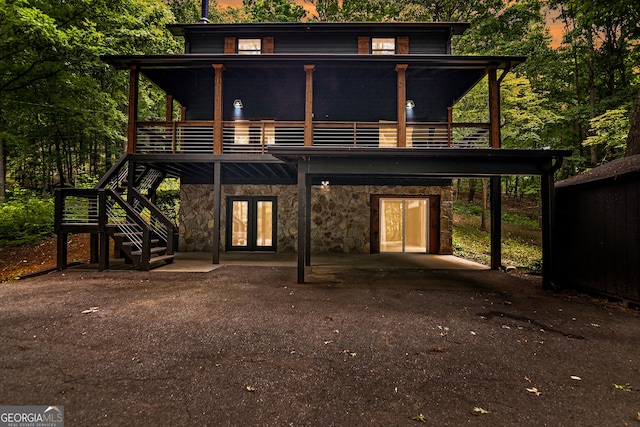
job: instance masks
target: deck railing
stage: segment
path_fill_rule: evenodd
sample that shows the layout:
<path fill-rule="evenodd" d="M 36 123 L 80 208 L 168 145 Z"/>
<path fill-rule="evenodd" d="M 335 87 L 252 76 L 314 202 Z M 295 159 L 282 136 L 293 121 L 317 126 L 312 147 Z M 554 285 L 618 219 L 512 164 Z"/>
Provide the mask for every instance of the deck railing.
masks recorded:
<path fill-rule="evenodd" d="M 145 154 L 194 153 L 210 154 L 214 153 L 214 121 L 178 121 L 167 122 L 137 122 L 136 153 Z M 265 153 L 269 145 L 288 146 L 304 146 L 304 121 L 224 121 L 223 126 L 223 153 Z M 313 122 L 313 146 L 380 148 L 397 148 L 397 121 L 381 121 L 379 122 Z M 440 122 L 408 122 L 406 129 L 406 147 L 418 149 L 435 148 L 489 148 L 489 123 L 459 123 L 451 124 Z"/>

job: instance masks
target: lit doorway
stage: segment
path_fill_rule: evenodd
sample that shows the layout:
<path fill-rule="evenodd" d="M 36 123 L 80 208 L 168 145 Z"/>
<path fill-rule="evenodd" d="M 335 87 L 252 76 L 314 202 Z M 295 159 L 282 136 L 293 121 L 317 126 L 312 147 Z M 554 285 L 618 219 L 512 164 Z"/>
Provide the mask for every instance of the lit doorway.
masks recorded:
<path fill-rule="evenodd" d="M 226 247 L 227 251 L 276 251 L 276 228 L 277 208 L 276 197 L 234 197 L 227 197 L 227 216 Z"/>
<path fill-rule="evenodd" d="M 429 200 L 415 198 L 407 199 L 381 198 L 380 203 L 380 252 L 395 252 L 428 253 L 429 231 Z"/>

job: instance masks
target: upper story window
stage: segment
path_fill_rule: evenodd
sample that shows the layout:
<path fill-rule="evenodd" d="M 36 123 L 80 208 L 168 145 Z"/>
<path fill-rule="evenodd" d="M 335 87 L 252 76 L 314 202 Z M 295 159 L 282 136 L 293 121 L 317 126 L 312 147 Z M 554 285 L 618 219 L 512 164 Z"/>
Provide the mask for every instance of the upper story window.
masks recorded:
<path fill-rule="evenodd" d="M 237 50 L 237 54 L 258 54 L 262 53 L 262 39 L 238 39 Z"/>
<path fill-rule="evenodd" d="M 388 55 L 392 55 L 396 53 L 396 42 L 395 38 L 371 38 L 371 53 L 373 54 Z"/>

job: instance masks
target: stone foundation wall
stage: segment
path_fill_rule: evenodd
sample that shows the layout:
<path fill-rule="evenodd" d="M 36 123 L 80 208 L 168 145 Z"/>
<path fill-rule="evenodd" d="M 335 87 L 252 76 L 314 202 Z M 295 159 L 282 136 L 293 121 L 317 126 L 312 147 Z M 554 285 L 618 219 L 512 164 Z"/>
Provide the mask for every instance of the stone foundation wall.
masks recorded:
<path fill-rule="evenodd" d="M 453 199 L 451 187 L 355 186 L 331 186 L 326 187 L 318 186 L 312 187 L 311 242 L 312 253 L 370 253 L 370 232 L 371 194 L 390 195 L 432 195 L 440 196 L 440 254 L 452 254 L 452 219 Z M 213 185 L 182 184 L 180 192 L 180 208 L 179 251 L 211 251 L 212 232 L 214 228 L 213 207 Z M 295 252 L 297 248 L 297 187 L 282 185 L 223 185 L 221 204 L 221 249 L 224 250 L 226 226 L 226 196 L 277 196 L 277 252 Z"/>

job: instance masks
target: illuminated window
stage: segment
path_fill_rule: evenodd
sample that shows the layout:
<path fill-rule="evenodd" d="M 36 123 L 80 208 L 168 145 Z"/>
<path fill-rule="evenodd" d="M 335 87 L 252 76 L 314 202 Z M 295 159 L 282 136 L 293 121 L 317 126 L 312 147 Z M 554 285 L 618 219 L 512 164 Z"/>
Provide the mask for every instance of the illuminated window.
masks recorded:
<path fill-rule="evenodd" d="M 237 50 L 238 54 L 261 54 L 261 39 L 238 39 L 238 48 Z"/>
<path fill-rule="evenodd" d="M 390 55 L 395 54 L 395 38 L 371 38 L 371 53 L 373 54 Z"/>

